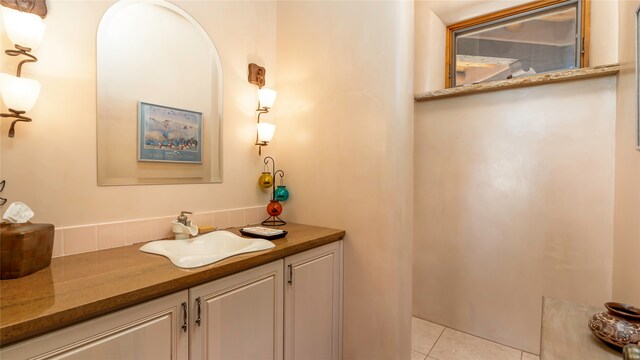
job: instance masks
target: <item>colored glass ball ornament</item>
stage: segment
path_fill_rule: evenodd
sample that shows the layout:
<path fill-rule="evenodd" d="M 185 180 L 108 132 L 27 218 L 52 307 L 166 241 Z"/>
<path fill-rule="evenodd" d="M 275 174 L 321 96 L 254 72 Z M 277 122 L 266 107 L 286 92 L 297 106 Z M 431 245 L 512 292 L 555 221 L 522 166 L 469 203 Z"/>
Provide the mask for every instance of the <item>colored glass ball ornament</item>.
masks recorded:
<path fill-rule="evenodd" d="M 265 188 L 270 188 L 273 184 L 273 177 L 270 172 L 263 172 L 258 181 L 260 187 Z"/>
<path fill-rule="evenodd" d="M 277 187 L 275 191 L 275 200 L 282 201 L 286 201 L 289 197 L 289 192 L 286 187 L 287 186 L 281 185 Z"/>
<path fill-rule="evenodd" d="M 270 200 L 270 202 L 267 206 L 267 213 L 272 216 L 277 216 L 281 214 L 283 209 L 281 204 L 276 200 Z"/>

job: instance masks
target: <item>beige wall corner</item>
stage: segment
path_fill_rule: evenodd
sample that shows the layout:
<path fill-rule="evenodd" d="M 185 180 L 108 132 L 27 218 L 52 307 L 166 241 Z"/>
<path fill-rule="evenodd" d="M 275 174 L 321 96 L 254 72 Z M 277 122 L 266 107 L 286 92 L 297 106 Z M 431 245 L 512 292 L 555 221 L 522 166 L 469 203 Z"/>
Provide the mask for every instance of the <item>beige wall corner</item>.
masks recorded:
<path fill-rule="evenodd" d="M 277 39 L 279 110 L 277 139 L 272 143 L 279 156 L 278 165 L 285 170 L 291 194 L 283 214 L 286 220 L 346 229 L 344 246 L 344 302 L 343 355 L 345 359 L 410 359 L 412 203 L 413 59 L 413 4 L 409 2 L 342 1 L 324 2 L 279 2 Z"/>
<path fill-rule="evenodd" d="M 636 24 L 635 17 L 636 11 L 640 5 L 640 1 L 620 1 L 619 44 L 618 48 L 621 66 L 617 89 L 616 155 L 615 162 L 616 174 L 615 189 L 614 236 L 613 300 L 633 304 L 640 307 L 640 185 L 640 152 L 636 150 L 637 127 L 636 118 L 637 95 L 636 90 Z"/>
<path fill-rule="evenodd" d="M 595 66 L 618 63 L 618 5 L 619 1 L 603 0 L 591 0 L 591 18 L 590 41 L 590 57 L 589 66 Z"/>
<path fill-rule="evenodd" d="M 445 81 L 445 57 L 446 35 L 446 26 L 428 7 L 427 2 L 421 1 L 415 2 L 415 19 L 414 50 L 415 55 L 414 68 L 414 93 L 440 89 L 444 87 Z"/>

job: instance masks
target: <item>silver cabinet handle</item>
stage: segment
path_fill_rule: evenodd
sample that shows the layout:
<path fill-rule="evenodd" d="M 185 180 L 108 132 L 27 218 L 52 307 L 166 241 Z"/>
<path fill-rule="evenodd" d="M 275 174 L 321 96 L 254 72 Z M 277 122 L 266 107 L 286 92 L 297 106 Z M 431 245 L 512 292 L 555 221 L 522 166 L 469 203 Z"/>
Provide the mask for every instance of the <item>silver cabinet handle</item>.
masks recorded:
<path fill-rule="evenodd" d="M 188 321 L 187 304 L 188 303 L 184 302 L 180 305 L 182 306 L 183 314 L 183 322 L 182 326 L 181 326 L 184 332 L 187 332 L 188 327 L 187 322 Z"/>
<path fill-rule="evenodd" d="M 201 299 L 199 296 L 195 301 L 196 303 L 197 317 L 195 321 L 195 322 L 199 328 L 201 325 Z"/>

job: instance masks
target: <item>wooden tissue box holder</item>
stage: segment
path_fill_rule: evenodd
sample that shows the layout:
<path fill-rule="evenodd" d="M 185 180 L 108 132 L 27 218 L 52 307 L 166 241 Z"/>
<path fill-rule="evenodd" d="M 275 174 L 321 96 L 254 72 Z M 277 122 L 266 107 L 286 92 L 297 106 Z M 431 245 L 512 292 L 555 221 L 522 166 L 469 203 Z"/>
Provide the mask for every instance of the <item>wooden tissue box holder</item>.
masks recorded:
<path fill-rule="evenodd" d="M 28 222 L 22 224 L 4 223 L 0 224 L 0 279 L 11 279 L 20 278 L 50 266 L 52 256 L 54 236 L 54 226 L 50 224 L 35 224 Z"/>

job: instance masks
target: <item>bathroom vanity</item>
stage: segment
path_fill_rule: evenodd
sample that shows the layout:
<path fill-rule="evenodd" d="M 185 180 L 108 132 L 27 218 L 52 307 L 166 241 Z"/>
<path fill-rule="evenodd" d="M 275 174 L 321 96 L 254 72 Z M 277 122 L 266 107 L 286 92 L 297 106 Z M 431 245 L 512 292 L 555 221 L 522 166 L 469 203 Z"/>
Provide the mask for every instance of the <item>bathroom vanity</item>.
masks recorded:
<path fill-rule="evenodd" d="M 198 269 L 186 270 L 175 267 L 166 258 L 137 251 L 141 244 L 53 259 L 51 267 L 22 279 L 0 282 L 1 297 L 0 330 L 2 345 L 0 356 L 4 359 L 39 357 L 80 358 L 138 358 L 209 359 L 240 358 L 302 359 L 311 357 L 339 359 L 341 352 L 342 231 L 298 224 L 289 224 L 281 228 L 289 232 L 288 237 L 274 241 L 276 247 L 270 250 L 240 255 Z"/>

